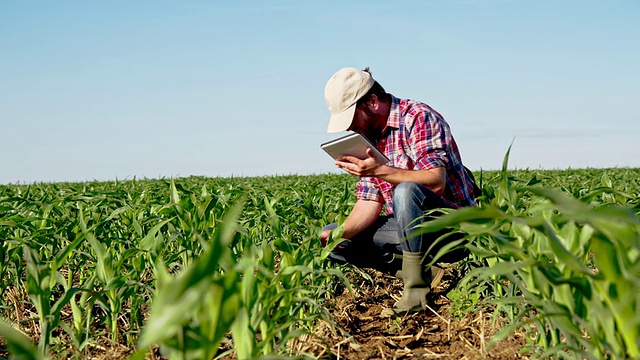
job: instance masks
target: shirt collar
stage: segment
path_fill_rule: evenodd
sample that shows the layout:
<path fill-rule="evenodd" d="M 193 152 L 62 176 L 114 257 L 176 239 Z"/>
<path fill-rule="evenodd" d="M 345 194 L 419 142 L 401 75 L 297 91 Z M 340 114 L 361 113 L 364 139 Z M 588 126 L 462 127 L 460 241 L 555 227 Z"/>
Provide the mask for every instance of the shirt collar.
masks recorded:
<path fill-rule="evenodd" d="M 400 123 L 402 116 L 402 111 L 400 101 L 400 99 L 395 97 L 396 96 L 391 95 L 391 99 L 390 112 L 384 129 L 382 130 L 384 134 L 389 128 L 397 129 L 400 127 Z"/>

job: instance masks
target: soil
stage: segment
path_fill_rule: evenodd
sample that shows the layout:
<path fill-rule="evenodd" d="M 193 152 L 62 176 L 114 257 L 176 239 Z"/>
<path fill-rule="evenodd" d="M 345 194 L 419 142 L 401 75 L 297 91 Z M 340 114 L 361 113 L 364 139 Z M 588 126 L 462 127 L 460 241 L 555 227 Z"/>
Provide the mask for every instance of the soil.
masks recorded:
<path fill-rule="evenodd" d="M 452 303 L 445 295 L 455 287 L 460 277 L 455 267 L 446 267 L 443 279 L 431 294 L 431 305 L 426 312 L 402 316 L 385 317 L 380 315 L 384 308 L 390 308 L 401 295 L 402 281 L 394 277 L 371 269 L 361 270 L 366 276 L 355 271 L 346 274 L 353 284 L 352 291 L 343 288 L 339 295 L 329 302 L 328 307 L 335 323 L 334 327 L 327 323 L 320 323 L 315 334 L 299 337 L 290 344 L 294 349 L 322 359 L 471 359 L 530 359 L 520 353 L 525 344 L 525 336 L 521 333 L 515 333 L 488 349 L 487 345 L 490 339 L 502 327 L 486 308 L 459 318 L 452 314 Z M 92 347 L 86 358 L 103 360 L 124 359 L 131 355 L 133 350 L 120 344 L 113 344 L 107 338 Z M 7 349 L 0 337 L 0 359 L 8 358 Z M 147 355 L 147 359 L 164 359 L 156 349 Z M 228 356 L 224 360 L 230 360 L 236 357 Z M 227 343 L 221 350 L 229 349 Z"/>
<path fill-rule="evenodd" d="M 363 270 L 372 280 L 367 281 L 363 280 L 357 284 L 359 289 L 352 295 L 346 290 L 332 302 L 333 307 L 331 311 L 337 325 L 344 329 L 345 333 L 331 333 L 328 324 L 324 335 L 330 346 L 333 359 L 414 359 L 530 359 L 525 355 L 519 354 L 525 343 L 525 336 L 521 333 L 514 334 L 488 349 L 487 345 L 492 336 L 501 328 L 500 324 L 492 319 L 492 314 L 487 312 L 469 313 L 461 319 L 451 315 L 451 302 L 445 295 L 455 287 L 460 277 L 455 267 L 445 268 L 445 274 L 442 281 L 431 294 L 431 305 L 426 312 L 402 316 L 384 317 L 380 315 L 383 309 L 392 307 L 401 295 L 402 287 L 401 280 L 374 270 Z M 320 357 L 327 356 L 326 346 L 318 344 L 310 345 L 308 340 L 306 347 L 299 348 Z M 363 277 L 352 274 L 348 277 L 353 281 Z"/>

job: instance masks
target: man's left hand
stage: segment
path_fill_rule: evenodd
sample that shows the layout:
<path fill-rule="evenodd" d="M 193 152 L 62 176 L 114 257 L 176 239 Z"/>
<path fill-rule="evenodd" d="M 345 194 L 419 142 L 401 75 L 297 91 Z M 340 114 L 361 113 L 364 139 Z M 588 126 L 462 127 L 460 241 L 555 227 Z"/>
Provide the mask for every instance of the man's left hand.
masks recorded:
<path fill-rule="evenodd" d="M 352 156 L 345 155 L 343 156 L 335 162 L 336 166 L 348 172 L 349 174 L 361 177 L 364 176 L 376 176 L 376 171 L 379 167 L 384 165 L 377 162 L 373 155 L 373 152 L 368 148 L 366 152 L 368 156 L 366 159 L 360 159 L 356 157 Z"/>

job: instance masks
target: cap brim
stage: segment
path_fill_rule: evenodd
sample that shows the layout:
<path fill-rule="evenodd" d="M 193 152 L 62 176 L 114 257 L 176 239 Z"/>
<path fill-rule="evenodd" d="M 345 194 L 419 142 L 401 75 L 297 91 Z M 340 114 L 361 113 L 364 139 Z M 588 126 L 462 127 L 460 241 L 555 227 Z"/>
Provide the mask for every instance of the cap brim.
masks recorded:
<path fill-rule="evenodd" d="M 327 130 L 327 133 L 336 133 L 346 131 L 350 126 L 353 120 L 354 115 L 356 106 L 356 103 L 342 112 L 336 114 L 332 114 L 330 118 L 329 123 Z"/>

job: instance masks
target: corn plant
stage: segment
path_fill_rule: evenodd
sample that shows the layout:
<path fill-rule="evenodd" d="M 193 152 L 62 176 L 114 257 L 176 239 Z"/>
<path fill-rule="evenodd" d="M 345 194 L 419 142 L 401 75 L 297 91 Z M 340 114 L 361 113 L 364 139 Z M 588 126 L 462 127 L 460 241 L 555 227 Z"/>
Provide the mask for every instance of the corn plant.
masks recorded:
<path fill-rule="evenodd" d="M 46 358 L 36 348 L 28 337 L 21 332 L 2 320 L 0 320 L 0 337 L 1 337 L 7 340 L 8 346 L 10 351 L 14 356 L 16 358 L 28 360 L 42 360 Z"/>
<path fill-rule="evenodd" d="M 89 358 L 98 345 L 116 342 L 121 346 L 138 347 L 134 358 L 144 358 L 151 347 L 160 346 L 162 353 L 177 358 L 315 357 L 295 350 L 300 335 L 313 335 L 319 322 L 332 324 L 326 304 L 338 282 L 348 282 L 340 270 L 324 261 L 332 245 L 322 248 L 317 240 L 322 226 L 343 219 L 355 201 L 352 177 L 344 175 L 319 175 L 252 178 L 192 178 L 0 186 L 0 316 L 13 325 L 0 327 L 0 334 L 15 357 Z M 532 352 L 543 356 L 634 358 L 638 327 L 632 314 L 637 304 L 634 291 L 637 278 L 637 214 L 640 209 L 637 169 L 561 171 L 510 171 L 481 173 L 484 194 L 477 208 L 452 212 L 429 224 L 430 228 L 449 227 L 465 232 L 473 256 L 469 266 L 488 265 L 470 272 L 459 293 L 492 296 L 511 324 L 504 332 L 519 326 L 528 327 L 533 335 Z M 38 346 L 31 346 L 19 329 L 29 334 Z M 602 256 L 606 250 L 616 256 Z"/>
<path fill-rule="evenodd" d="M 626 205 L 635 202 L 621 192 L 609 187 L 608 177 L 603 177 L 604 184 L 588 192 L 580 191 L 581 198 L 575 198 L 564 191 L 534 186 L 538 179 L 534 178 L 529 181 L 515 181 L 506 170 L 507 153 L 502 171 L 494 186 L 484 186 L 484 196 L 477 207 L 454 211 L 422 226 L 422 231 L 429 232 L 450 228 L 467 234 L 468 246 L 480 267 L 469 272 L 459 287 L 467 290 L 480 286 L 489 290 L 484 294 L 493 300 L 511 323 L 492 340 L 492 345 L 518 327 L 528 328 L 533 339 L 530 349 L 536 357 L 547 358 L 599 359 L 603 358 L 640 359 L 640 318 L 636 315 L 640 309 L 640 236 L 640 221 L 635 210 Z"/>

